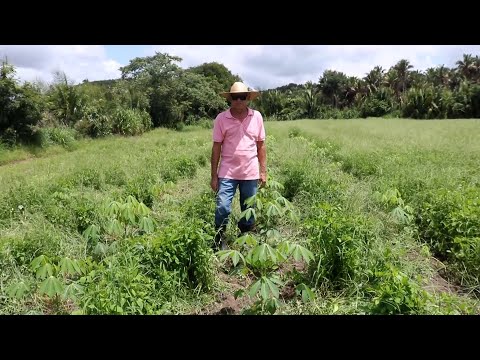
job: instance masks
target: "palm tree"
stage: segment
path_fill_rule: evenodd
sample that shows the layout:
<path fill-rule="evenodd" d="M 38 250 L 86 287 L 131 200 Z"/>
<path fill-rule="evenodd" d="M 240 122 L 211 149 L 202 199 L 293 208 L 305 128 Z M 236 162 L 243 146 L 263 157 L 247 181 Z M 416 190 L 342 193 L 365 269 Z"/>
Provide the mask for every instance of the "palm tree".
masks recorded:
<path fill-rule="evenodd" d="M 412 66 L 409 61 L 405 59 L 401 59 L 394 67 L 394 68 L 397 72 L 397 85 L 403 94 L 405 92 L 407 84 L 408 81 L 410 76 L 409 69 L 413 68 L 413 64 Z"/>
<path fill-rule="evenodd" d="M 398 91 L 397 81 L 398 77 L 397 70 L 392 67 L 391 67 L 387 73 L 385 75 L 383 81 L 383 85 L 388 88 L 394 93 L 397 100 L 399 96 Z"/>
<path fill-rule="evenodd" d="M 428 82 L 425 74 L 417 70 L 410 72 L 409 78 L 408 81 L 408 87 L 420 87 L 425 86 Z"/>
<path fill-rule="evenodd" d="M 354 76 L 350 76 L 347 80 L 345 91 L 345 95 L 346 105 L 349 106 L 353 103 L 357 94 L 362 92 L 362 91 L 365 87 L 363 80 L 359 79 Z"/>
<path fill-rule="evenodd" d="M 425 75 L 427 79 L 427 81 L 435 86 L 443 86 L 448 87 L 451 81 L 451 70 L 443 65 L 441 65 L 441 66 L 433 68 L 428 68 L 425 73 Z"/>
<path fill-rule="evenodd" d="M 464 61 L 460 60 L 456 62 L 458 72 L 467 80 L 473 80 L 474 77 L 478 71 L 478 56 L 474 57 L 470 54 L 464 54 L 463 56 L 463 60 Z"/>
<path fill-rule="evenodd" d="M 319 80 L 319 87 L 325 97 L 331 100 L 332 106 L 336 108 L 340 106 L 340 100 L 344 95 L 348 77 L 344 73 L 330 70 L 326 70 L 323 75 Z"/>
<path fill-rule="evenodd" d="M 384 79 L 385 74 L 385 70 L 380 66 L 375 66 L 373 70 L 366 74 L 364 78 L 365 82 L 366 82 L 369 93 L 376 91 L 377 91 L 380 86 L 381 86 Z"/>
<path fill-rule="evenodd" d="M 301 94 L 302 95 L 301 99 L 301 103 L 308 118 L 315 119 L 318 113 L 319 107 L 319 103 L 318 88 L 310 81 L 305 84 L 304 89 Z"/>

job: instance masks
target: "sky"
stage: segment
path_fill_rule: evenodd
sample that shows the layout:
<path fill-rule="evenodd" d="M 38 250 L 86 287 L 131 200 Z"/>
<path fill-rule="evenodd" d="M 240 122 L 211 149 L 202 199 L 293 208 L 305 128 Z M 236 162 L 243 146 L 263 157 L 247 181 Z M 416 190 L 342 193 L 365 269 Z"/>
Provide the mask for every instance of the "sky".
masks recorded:
<path fill-rule="evenodd" d="M 21 81 L 36 81 L 51 82 L 55 71 L 63 71 L 75 84 L 87 79 L 91 81 L 98 80 L 116 79 L 120 77 L 120 67 L 128 65 L 130 61 L 137 57 L 151 56 L 158 52 L 180 57 L 182 61 L 177 63 L 180 67 L 185 68 L 211 62 L 216 62 L 224 65 L 234 74 L 240 76 L 247 86 L 261 90 L 274 88 L 292 83 L 303 84 L 308 81 L 317 82 L 325 70 L 334 70 L 343 72 L 349 76 L 356 76 L 362 78 L 377 65 L 388 69 L 402 59 L 407 59 L 414 66 L 413 70 L 424 70 L 430 67 L 441 66 L 454 67 L 456 62 L 463 59 L 463 54 L 480 55 L 480 45 L 0 45 L 0 59 L 14 65 L 17 79 Z"/>

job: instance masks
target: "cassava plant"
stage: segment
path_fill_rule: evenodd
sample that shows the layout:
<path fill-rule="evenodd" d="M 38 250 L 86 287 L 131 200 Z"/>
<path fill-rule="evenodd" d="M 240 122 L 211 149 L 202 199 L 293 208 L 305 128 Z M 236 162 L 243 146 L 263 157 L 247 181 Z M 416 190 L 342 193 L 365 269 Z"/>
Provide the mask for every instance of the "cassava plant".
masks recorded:
<path fill-rule="evenodd" d="M 245 275 L 253 276 L 254 280 L 249 289 L 237 291 L 234 296 L 238 297 L 247 294 L 257 300 L 249 311 L 253 313 L 266 313 L 274 314 L 280 306 L 279 300 L 281 287 L 285 285 L 278 272 L 282 263 L 286 263 L 291 257 L 297 261 L 304 261 L 308 264 L 315 256 L 305 247 L 282 238 L 279 228 L 281 221 L 287 218 L 294 222 L 298 222 L 298 217 L 292 205 L 280 192 L 283 188 L 282 184 L 270 179 L 267 187 L 262 188 L 253 196 L 246 200 L 247 209 L 241 213 L 239 217 L 244 217 L 248 220 L 253 216 L 256 221 L 256 232 L 247 233 L 236 239 L 233 245 L 234 249 L 218 251 L 217 255 L 222 262 L 231 259 L 234 267 L 239 266 L 239 270 Z M 313 298 L 314 294 L 304 283 L 297 285 L 297 294 L 301 295 L 303 300 L 307 301 Z"/>
<path fill-rule="evenodd" d="M 97 221 L 86 229 L 83 233 L 83 235 L 93 250 L 93 254 L 97 256 L 103 256 L 114 249 L 116 241 L 126 238 L 153 232 L 157 225 L 156 221 L 151 215 L 151 210 L 144 204 L 132 196 L 128 196 L 125 202 L 109 201 L 100 208 Z"/>
<path fill-rule="evenodd" d="M 82 287 L 77 281 L 80 275 L 84 274 L 85 270 L 85 265 L 83 261 L 64 257 L 57 262 L 45 255 L 40 255 L 33 260 L 30 265 L 30 270 L 35 273 L 35 278 L 42 281 L 35 290 L 40 296 L 44 296 L 45 303 L 53 313 L 60 313 L 65 312 L 64 308 L 66 301 L 70 299 L 75 300 L 78 295 L 83 291 Z M 32 289 L 23 281 L 10 285 L 7 291 L 8 295 L 13 298 L 22 298 Z"/>
<path fill-rule="evenodd" d="M 396 223 L 401 224 L 409 224 L 413 219 L 413 208 L 409 205 L 405 203 L 401 196 L 400 192 L 396 189 L 389 189 L 382 195 L 381 200 L 382 203 L 389 208 L 394 207 L 391 211 L 391 215 Z"/>

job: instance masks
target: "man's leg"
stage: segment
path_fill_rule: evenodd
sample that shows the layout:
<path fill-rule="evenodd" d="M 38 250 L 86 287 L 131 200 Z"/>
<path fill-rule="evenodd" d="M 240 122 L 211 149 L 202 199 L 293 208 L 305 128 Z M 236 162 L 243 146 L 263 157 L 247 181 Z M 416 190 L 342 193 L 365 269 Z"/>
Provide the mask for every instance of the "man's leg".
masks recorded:
<path fill-rule="evenodd" d="M 248 207 L 245 204 L 245 200 L 253 196 L 257 193 L 258 184 L 258 180 L 243 180 L 239 182 L 240 199 L 241 207 L 241 212 L 245 211 Z M 243 216 L 238 223 L 238 227 L 242 233 L 252 230 L 254 226 L 255 220 L 253 216 L 246 220 Z"/>
<path fill-rule="evenodd" d="M 218 189 L 216 202 L 215 219 L 215 229 L 217 234 L 215 238 L 215 245 L 217 246 L 221 245 L 221 248 L 225 247 L 224 234 L 229 221 L 229 216 L 231 212 L 231 204 L 237 188 L 238 183 L 236 180 L 221 178 L 220 177 L 218 185 Z"/>

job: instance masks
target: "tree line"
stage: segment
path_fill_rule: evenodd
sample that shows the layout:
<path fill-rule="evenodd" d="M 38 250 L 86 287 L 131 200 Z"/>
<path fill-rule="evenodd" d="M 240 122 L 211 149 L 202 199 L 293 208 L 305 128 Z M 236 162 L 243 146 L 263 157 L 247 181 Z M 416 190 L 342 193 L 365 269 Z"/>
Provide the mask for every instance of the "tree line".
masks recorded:
<path fill-rule="evenodd" d="M 128 65 L 120 68 L 121 77 L 115 80 L 95 81 L 84 80 L 81 84 L 74 84 L 64 72 L 56 72 L 52 84 L 47 84 L 40 81 L 20 83 L 15 77 L 16 68 L 4 60 L 0 68 L 0 142 L 8 146 L 20 143 L 44 143 L 46 138 L 52 141 L 59 137 L 59 129 L 73 136 L 101 137 L 113 134 L 136 135 L 157 127 L 164 127 L 180 129 L 185 125 L 194 124 L 211 127 L 213 118 L 221 111 L 228 107 L 228 103 L 219 93 L 229 89 L 233 82 L 244 80 L 220 63 L 214 62 L 184 69 L 177 64 L 183 59 L 164 53 L 156 53 L 152 56 L 134 58 Z M 454 68 L 440 66 L 422 71 L 413 70 L 413 65 L 407 60 L 403 59 L 389 69 L 376 66 L 362 78 L 347 75 L 339 71 L 325 70 L 316 83 L 290 84 L 272 89 L 261 90 L 263 95 L 253 101 L 252 106 L 262 112 L 267 120 L 293 120 L 302 118 L 321 119 L 331 118 L 400 117 L 419 119 L 480 118 L 480 58 L 465 53 Z"/>

